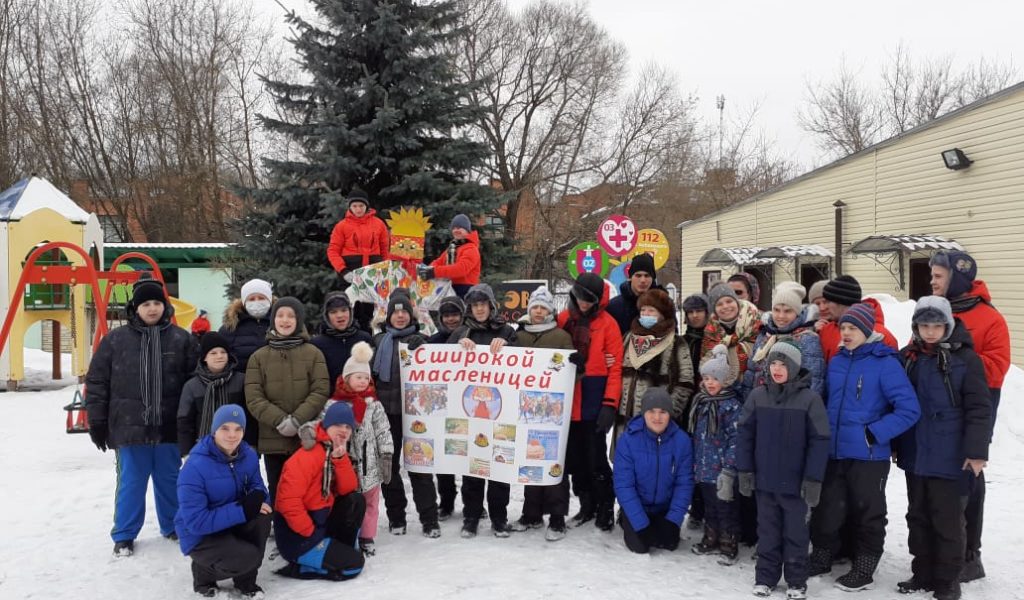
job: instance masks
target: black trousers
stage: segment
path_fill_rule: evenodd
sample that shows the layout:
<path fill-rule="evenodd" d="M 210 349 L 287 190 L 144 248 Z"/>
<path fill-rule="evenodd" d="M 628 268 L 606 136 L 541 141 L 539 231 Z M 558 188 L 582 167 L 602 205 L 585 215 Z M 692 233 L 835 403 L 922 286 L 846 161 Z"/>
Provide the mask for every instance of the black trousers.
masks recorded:
<path fill-rule="evenodd" d="M 705 503 L 702 494 L 695 491 L 692 496 L 691 503 L 688 513 L 691 519 L 701 521 L 703 521 L 705 517 Z"/>
<path fill-rule="evenodd" d="M 699 483 L 697 493 L 693 494 L 702 496 L 705 512 L 704 519 L 705 527 L 715 530 L 720 534 L 725 534 L 739 538 L 741 526 L 740 519 L 740 505 L 738 501 L 740 494 L 734 490 L 734 501 L 726 502 L 717 498 L 716 483 Z"/>
<path fill-rule="evenodd" d="M 401 415 L 387 414 L 395 450 L 395 458 L 392 462 L 392 475 L 390 483 L 382 486 L 387 516 L 391 524 L 406 524 L 406 509 L 408 505 L 404 483 L 400 471 L 401 464 L 400 455 L 403 437 L 402 419 Z M 409 478 L 413 493 L 413 499 L 422 524 L 436 524 L 438 520 L 437 494 L 431 474 L 409 472 Z"/>
<path fill-rule="evenodd" d="M 612 482 L 612 470 L 607 458 L 607 444 L 605 435 L 596 431 L 596 421 L 575 421 L 570 424 L 567 448 L 566 471 L 572 478 L 572 491 L 577 496 L 591 495 L 596 506 L 615 502 Z"/>
<path fill-rule="evenodd" d="M 568 478 L 564 476 L 558 485 L 543 486 L 527 485 L 524 489 L 524 502 L 522 516 L 524 521 L 535 522 L 541 521 L 544 514 L 563 517 L 568 516 L 570 490 Z"/>
<path fill-rule="evenodd" d="M 984 474 L 983 472 L 971 486 L 965 511 L 966 527 L 966 542 L 965 559 L 969 561 L 974 560 L 980 553 L 983 524 L 986 489 Z M 989 388 L 992 409 L 991 414 L 991 423 L 993 432 L 1002 389 L 996 388 Z"/>
<path fill-rule="evenodd" d="M 284 464 L 290 456 L 290 454 L 264 454 L 263 457 L 267 475 L 267 485 L 270 496 L 268 503 L 272 506 L 276 496 L 276 492 L 280 477 L 282 473 Z"/>
<path fill-rule="evenodd" d="M 455 475 L 447 474 L 436 474 L 436 484 L 440 500 L 439 505 L 440 509 L 445 509 L 449 512 L 453 512 L 455 500 L 458 492 L 456 485 Z"/>
<path fill-rule="evenodd" d="M 834 549 L 839 548 L 840 530 L 849 517 L 855 527 L 856 544 L 855 556 L 880 556 L 883 552 L 887 514 L 885 490 L 890 464 L 888 460 L 870 461 L 842 459 L 828 461 L 819 505 L 816 511 L 818 517 L 811 532 L 811 538 L 815 547 Z"/>
<path fill-rule="evenodd" d="M 510 495 L 510 485 L 506 483 L 491 481 L 463 474 L 462 483 L 463 515 L 465 519 L 480 519 L 483 511 L 483 503 L 486 489 L 487 506 L 490 519 L 492 523 L 507 523 L 507 511 Z"/>
<path fill-rule="evenodd" d="M 963 566 L 966 541 L 966 522 L 963 509 L 967 506 L 966 486 L 961 481 L 929 477 L 922 477 L 907 473 L 906 478 L 908 498 L 908 510 L 907 514 L 909 551 L 913 557 L 911 567 L 915 579 L 944 587 L 955 582 Z M 964 477 L 974 476 L 965 471 Z"/>
<path fill-rule="evenodd" d="M 264 559 L 266 543 L 270 532 L 272 520 L 270 515 L 261 514 L 245 523 L 217 533 L 205 536 L 192 550 L 189 555 L 192 559 L 193 586 L 197 587 L 201 585 L 215 585 L 218 580 L 233 579 L 236 586 L 255 583 L 258 570 Z"/>
<path fill-rule="evenodd" d="M 648 553 L 651 548 L 659 548 L 673 551 L 678 547 L 680 532 L 680 527 L 660 514 L 646 513 L 650 522 L 648 526 L 639 532 L 635 530 L 622 510 L 620 509 L 618 517 L 619 523 L 623 530 L 624 541 L 628 549 L 635 553 Z"/>
<path fill-rule="evenodd" d="M 808 547 L 809 533 L 807 523 L 807 504 L 800 496 L 757 491 L 755 495 L 758 508 L 758 531 L 756 577 L 756 583 L 774 587 L 784 573 L 787 584 L 791 587 L 805 587 L 808 577 Z"/>
<path fill-rule="evenodd" d="M 356 546 L 356 539 L 364 517 L 366 508 L 365 499 L 362 494 L 354 492 L 343 496 L 337 497 L 327 519 L 326 532 L 331 541 L 323 557 L 322 568 L 343 578 L 353 577 L 360 572 L 364 564 L 364 558 L 361 551 Z"/>

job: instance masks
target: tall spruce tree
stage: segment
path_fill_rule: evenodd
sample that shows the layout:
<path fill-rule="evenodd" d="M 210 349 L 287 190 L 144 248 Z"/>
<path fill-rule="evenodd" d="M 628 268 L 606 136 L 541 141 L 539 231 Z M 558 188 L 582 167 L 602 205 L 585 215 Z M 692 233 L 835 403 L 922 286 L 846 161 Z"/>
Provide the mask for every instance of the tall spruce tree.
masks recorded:
<path fill-rule="evenodd" d="M 440 254 L 450 236 L 447 230 L 451 219 L 460 212 L 475 216 L 494 212 L 501 199 L 489 186 L 467 179 L 485 165 L 489 149 L 465 135 L 475 116 L 465 99 L 472 84 L 458 80 L 451 56 L 444 52 L 445 43 L 454 35 L 457 16 L 454 3 L 405 0 L 311 0 L 320 20 L 313 24 L 292 12 L 286 17 L 295 34 L 291 41 L 308 76 L 304 83 L 264 80 L 287 119 L 260 116 L 266 128 L 298 141 L 304 152 L 297 160 L 265 160 L 270 173 L 268 187 L 250 191 L 256 207 L 242 218 L 237 270 L 241 280 L 255 276 L 273 281 L 276 295 L 295 295 L 313 309 L 326 293 L 341 286 L 325 255 L 331 230 L 347 209 L 345 195 L 355 185 L 369 193 L 371 206 L 383 219 L 388 208 L 406 205 L 421 206 L 434 224 L 428 239 L 427 261 Z M 512 253 L 498 236 L 488 236 L 482 231 L 484 271 L 507 270 Z"/>

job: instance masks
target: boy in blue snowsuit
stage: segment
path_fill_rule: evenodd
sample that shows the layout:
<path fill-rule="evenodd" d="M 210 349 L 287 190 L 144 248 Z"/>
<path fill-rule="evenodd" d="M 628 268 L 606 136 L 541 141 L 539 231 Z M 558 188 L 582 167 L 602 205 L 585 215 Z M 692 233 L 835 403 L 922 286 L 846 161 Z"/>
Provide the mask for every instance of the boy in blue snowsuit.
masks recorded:
<path fill-rule="evenodd" d="M 736 460 L 740 492 L 748 497 L 756 490 L 758 525 L 757 563 L 754 595 L 769 596 L 785 570 L 785 578 L 788 585 L 787 598 L 806 598 L 809 531 L 806 522 L 808 508 L 817 505 L 828 460 L 829 424 L 822 400 L 811 388 L 812 375 L 802 367 L 801 348 L 790 340 L 775 343 L 767 356 L 768 377 L 764 385 L 754 388 L 747 397 L 740 420 Z"/>
<path fill-rule="evenodd" d="M 920 413 L 917 396 L 899 360 L 897 352 L 885 344 L 881 335 L 874 331 L 874 309 L 866 304 L 854 304 L 838 319 L 842 346 L 829 363 L 827 380 L 828 396 L 826 407 L 831 431 L 830 455 L 821 496 L 820 517 L 811 533 L 813 545 L 809 568 L 811 576 L 830 572 L 833 554 L 839 546 L 839 532 L 844 522 L 851 521 L 856 542 L 852 569 L 835 581 L 835 586 L 848 592 L 867 589 L 873 585 L 873 574 L 883 552 L 887 514 L 885 489 L 890 467 L 890 442 L 917 423 Z"/>
<path fill-rule="evenodd" d="M 908 546 L 912 556 L 912 578 L 898 583 L 897 590 L 902 593 L 932 591 L 938 600 L 957 600 L 961 595 L 958 578 L 964 563 L 964 549 L 967 537 L 963 510 L 988 457 L 991 404 L 982 361 L 974 351 L 971 334 L 959 319 L 954 319 L 949 301 L 941 296 L 926 296 L 919 300 L 912 319 L 913 340 L 900 352 L 906 371 L 917 392 L 924 418 L 896 440 L 898 466 L 905 471 L 908 491 Z"/>

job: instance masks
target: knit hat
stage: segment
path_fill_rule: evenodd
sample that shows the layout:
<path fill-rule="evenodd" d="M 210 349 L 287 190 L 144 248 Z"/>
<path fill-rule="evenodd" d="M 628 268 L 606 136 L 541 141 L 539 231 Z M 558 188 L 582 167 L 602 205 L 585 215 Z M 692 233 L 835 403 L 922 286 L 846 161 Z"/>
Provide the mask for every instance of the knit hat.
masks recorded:
<path fill-rule="evenodd" d="M 371 346 L 367 342 L 361 341 L 355 344 L 352 348 L 349 359 L 345 362 L 342 373 L 343 378 L 347 379 L 349 375 L 356 373 L 363 373 L 369 376 L 371 373 L 370 362 L 373 356 L 373 351 Z"/>
<path fill-rule="evenodd" d="M 649 274 L 652 278 L 656 279 L 657 275 L 653 258 L 650 254 L 644 253 L 640 253 L 633 258 L 630 264 L 628 273 L 631 278 L 635 273 L 643 272 Z"/>
<path fill-rule="evenodd" d="M 752 274 L 745 272 L 741 272 L 733 275 L 726 281 L 731 282 L 740 282 L 744 284 L 748 291 L 749 301 L 755 304 L 758 303 L 760 296 L 760 289 L 758 281 Z"/>
<path fill-rule="evenodd" d="M 707 294 L 709 310 L 713 312 L 719 300 L 725 297 L 730 297 L 739 304 L 739 300 L 734 291 L 726 282 L 718 282 L 709 289 Z"/>
<path fill-rule="evenodd" d="M 702 377 L 711 377 L 724 384 L 728 383 L 730 377 L 731 369 L 727 358 L 728 350 L 726 346 L 719 344 L 712 349 L 712 358 L 706 361 L 700 367 L 700 373 Z"/>
<path fill-rule="evenodd" d="M 924 296 L 918 300 L 912 319 L 912 326 L 913 332 L 917 337 L 917 325 L 924 323 L 941 323 L 945 325 L 945 334 L 939 342 L 945 342 L 951 335 L 955 326 L 952 310 L 949 301 L 944 296 Z"/>
<path fill-rule="evenodd" d="M 774 344 L 769 352 L 767 361 L 769 365 L 776 360 L 781 360 L 786 366 L 790 380 L 794 378 L 800 370 L 801 362 L 801 348 L 791 340 L 787 339 Z"/>
<path fill-rule="evenodd" d="M 223 348 L 230 355 L 231 351 L 229 342 L 220 333 L 211 331 L 203 335 L 200 341 L 200 361 L 205 362 L 206 357 L 209 352 L 216 348 Z"/>
<path fill-rule="evenodd" d="M 449 230 L 454 230 L 452 229 L 459 228 L 464 229 L 468 231 L 472 231 L 472 224 L 468 216 L 460 213 L 455 216 L 452 220 L 450 225 Z"/>
<path fill-rule="evenodd" d="M 781 304 L 792 308 L 796 313 L 800 313 L 803 307 L 803 300 L 805 293 L 805 288 L 800 284 L 794 281 L 786 281 L 781 283 L 775 288 L 772 298 L 772 307 Z"/>
<path fill-rule="evenodd" d="M 855 303 L 841 316 L 838 322 L 841 326 L 844 323 L 850 323 L 857 327 L 868 338 L 873 332 L 875 324 L 874 310 L 871 306 L 861 303 Z"/>
<path fill-rule="evenodd" d="M 700 310 L 709 311 L 709 301 L 707 296 L 703 294 L 692 294 L 683 300 L 682 307 L 685 312 Z"/>
<path fill-rule="evenodd" d="M 321 422 L 322 426 L 325 430 L 334 425 L 348 425 L 353 431 L 356 429 L 354 414 L 352 408 L 347 402 L 341 401 L 335 401 L 327 410 Z"/>
<path fill-rule="evenodd" d="M 144 278 L 140 278 L 133 287 L 133 293 L 131 301 L 132 306 L 136 308 L 148 301 L 154 300 L 162 303 L 166 305 L 168 302 L 162 283 L 154 279 Z"/>
<path fill-rule="evenodd" d="M 217 409 L 214 414 L 212 420 L 210 433 L 216 432 L 220 427 L 226 423 L 235 423 L 241 426 L 243 430 L 246 428 L 246 418 L 245 413 L 242 407 L 236 404 L 226 404 Z"/>
<path fill-rule="evenodd" d="M 267 281 L 260 279 L 251 279 L 241 286 L 240 297 L 243 303 L 253 294 L 261 294 L 269 300 L 273 299 L 272 285 Z"/>
<path fill-rule="evenodd" d="M 532 292 L 530 293 L 527 310 L 529 312 L 534 306 L 542 306 L 548 310 L 552 314 L 556 313 L 554 301 L 554 297 L 545 285 L 542 285 Z"/>
<path fill-rule="evenodd" d="M 666 388 L 662 387 L 654 387 L 646 390 L 642 397 L 641 404 L 641 413 L 645 413 L 650 410 L 655 409 L 661 409 L 671 414 L 673 406 L 672 400 Z"/>
<path fill-rule="evenodd" d="M 346 199 L 350 207 L 355 202 L 360 202 L 369 208 L 369 202 L 367 193 L 363 190 L 356 186 L 351 189 Z"/>
<path fill-rule="evenodd" d="M 828 280 L 819 280 L 813 284 L 808 292 L 807 297 L 808 302 L 812 303 L 819 298 L 823 298 L 823 291 L 825 286 L 828 282 Z"/>
<path fill-rule="evenodd" d="M 847 275 L 842 275 L 825 284 L 822 294 L 825 299 L 844 306 L 851 306 L 860 302 L 862 298 L 862 291 L 859 282 L 851 276 Z"/>
<path fill-rule="evenodd" d="M 975 260 L 967 253 L 960 251 L 953 251 L 947 252 L 943 251 L 934 255 L 929 262 L 929 267 L 940 266 L 949 270 L 949 285 L 945 295 L 948 298 L 957 298 L 969 292 L 977 275 L 977 266 Z"/>
<path fill-rule="evenodd" d="M 439 315 L 454 314 L 465 315 L 466 311 L 466 306 L 463 300 L 455 295 L 442 298 L 438 309 Z"/>
<path fill-rule="evenodd" d="M 280 308 L 287 307 L 292 309 L 296 316 L 297 323 L 296 334 L 304 329 L 305 315 L 305 305 L 295 297 L 287 296 L 277 300 L 273 305 L 270 312 L 270 318 L 271 328 L 273 328 L 277 313 Z"/>
<path fill-rule="evenodd" d="M 409 313 L 415 323 L 414 307 L 407 289 L 403 288 L 396 288 L 390 295 L 387 307 L 386 320 L 389 324 L 391 318 L 396 310 L 403 310 Z"/>
<path fill-rule="evenodd" d="M 663 290 L 652 288 L 640 295 L 637 301 L 637 307 L 638 309 L 644 306 L 650 306 L 656 309 L 661 315 L 663 319 L 675 319 L 675 306 L 668 294 Z"/>
<path fill-rule="evenodd" d="M 581 273 L 577 278 L 569 293 L 578 301 L 597 303 L 602 299 L 605 289 L 605 285 L 604 281 L 599 275 L 592 273 Z"/>

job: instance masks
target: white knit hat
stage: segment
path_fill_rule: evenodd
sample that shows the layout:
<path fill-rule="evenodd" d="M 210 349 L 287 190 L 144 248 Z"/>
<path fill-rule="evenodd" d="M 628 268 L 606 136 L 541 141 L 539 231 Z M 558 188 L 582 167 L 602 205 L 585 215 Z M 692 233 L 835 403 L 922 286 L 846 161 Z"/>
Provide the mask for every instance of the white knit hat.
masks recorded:
<path fill-rule="evenodd" d="M 369 376 L 371 373 L 370 362 L 373 356 L 373 348 L 366 342 L 361 341 L 356 343 L 353 347 L 349 358 L 344 365 L 342 375 L 343 379 L 347 379 L 350 375 L 357 373 L 364 373 Z"/>
<path fill-rule="evenodd" d="M 784 281 L 777 286 L 774 291 L 772 297 L 772 306 L 781 304 L 792 308 L 796 313 L 800 313 L 803 307 L 803 300 L 806 290 L 802 285 L 794 281 Z"/>
<path fill-rule="evenodd" d="M 241 286 L 240 298 L 244 303 L 252 294 L 262 294 L 269 300 L 273 299 L 272 285 L 267 281 L 260 279 L 251 279 Z"/>

